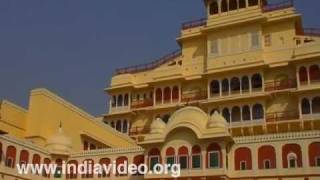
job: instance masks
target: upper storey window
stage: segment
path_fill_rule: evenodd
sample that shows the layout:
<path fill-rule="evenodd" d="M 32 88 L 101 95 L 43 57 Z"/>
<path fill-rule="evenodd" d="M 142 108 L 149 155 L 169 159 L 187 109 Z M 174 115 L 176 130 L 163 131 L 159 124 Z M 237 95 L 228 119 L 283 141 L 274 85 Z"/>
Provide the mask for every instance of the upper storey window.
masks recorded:
<path fill-rule="evenodd" d="M 210 55 L 215 56 L 219 55 L 219 40 L 217 39 L 213 40 L 211 40 L 210 43 Z"/>
<path fill-rule="evenodd" d="M 257 6 L 258 4 L 258 0 L 248 0 L 248 5 L 251 6 Z"/>
<path fill-rule="evenodd" d="M 257 31 L 253 32 L 251 34 L 251 48 L 256 49 L 256 48 L 260 48 L 260 33 Z"/>
<path fill-rule="evenodd" d="M 210 6 L 210 15 L 214 15 L 219 13 L 219 9 L 218 2 L 215 1 L 211 3 Z"/>

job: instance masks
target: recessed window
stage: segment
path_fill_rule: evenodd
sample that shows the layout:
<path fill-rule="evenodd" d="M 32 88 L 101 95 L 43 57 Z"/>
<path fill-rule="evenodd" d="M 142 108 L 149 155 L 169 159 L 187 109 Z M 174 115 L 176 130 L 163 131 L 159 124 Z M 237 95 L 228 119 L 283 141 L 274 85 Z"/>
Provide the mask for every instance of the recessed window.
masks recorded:
<path fill-rule="evenodd" d="M 175 157 L 173 156 L 170 156 L 166 157 L 166 163 L 169 165 L 171 166 L 169 167 L 168 168 L 172 167 L 173 164 L 174 166 L 175 162 Z"/>
<path fill-rule="evenodd" d="M 297 166 L 297 156 L 294 154 L 292 153 L 288 155 L 288 162 L 289 168 L 296 168 Z"/>
<path fill-rule="evenodd" d="M 247 170 L 247 165 L 246 161 L 241 161 L 240 164 L 240 170 Z"/>
<path fill-rule="evenodd" d="M 210 152 L 208 153 L 209 155 L 209 160 L 208 164 L 209 162 L 208 167 L 211 168 L 218 168 L 220 167 L 220 163 L 219 158 L 220 158 L 219 156 L 219 152 L 215 151 L 214 152 Z"/>
<path fill-rule="evenodd" d="M 251 48 L 256 49 L 260 47 L 260 35 L 258 31 L 254 31 L 256 32 L 252 32 L 251 35 Z"/>
<path fill-rule="evenodd" d="M 6 167 L 13 167 L 13 159 L 11 158 L 7 158 L 5 164 Z"/>
<path fill-rule="evenodd" d="M 216 38 L 215 40 L 211 40 L 210 43 L 210 54 L 214 56 L 220 55 L 219 54 L 219 42 Z"/>
<path fill-rule="evenodd" d="M 316 157 L 315 162 L 316 167 L 320 167 L 320 157 Z"/>
<path fill-rule="evenodd" d="M 271 161 L 269 160 L 264 160 L 264 169 L 271 169 Z"/>
<path fill-rule="evenodd" d="M 201 167 L 201 155 L 199 154 L 197 155 L 192 155 L 192 168 L 195 169 L 200 169 Z"/>
<path fill-rule="evenodd" d="M 265 35 L 264 40 L 266 41 L 264 42 L 266 47 L 270 47 L 272 45 L 272 41 L 271 36 L 272 35 L 269 34 Z"/>
<path fill-rule="evenodd" d="M 160 157 L 158 156 L 151 156 L 150 159 L 150 163 L 149 161 L 150 167 L 151 168 L 149 169 L 154 170 L 155 165 L 159 164 L 160 162 Z"/>
<path fill-rule="evenodd" d="M 180 168 L 183 169 L 187 169 L 188 167 L 188 156 L 179 156 L 179 160 Z"/>

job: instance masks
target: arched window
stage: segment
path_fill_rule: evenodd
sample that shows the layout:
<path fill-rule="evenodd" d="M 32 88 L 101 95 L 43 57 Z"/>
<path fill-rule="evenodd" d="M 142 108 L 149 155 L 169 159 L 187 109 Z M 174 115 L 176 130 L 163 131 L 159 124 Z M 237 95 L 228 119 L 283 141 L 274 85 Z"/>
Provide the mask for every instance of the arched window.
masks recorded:
<path fill-rule="evenodd" d="M 301 67 L 299 70 L 299 77 L 300 83 L 307 83 L 308 81 L 308 76 L 307 69 L 305 67 Z"/>
<path fill-rule="evenodd" d="M 118 120 L 116 123 L 116 130 L 120 132 L 121 132 L 122 126 L 121 120 Z"/>
<path fill-rule="evenodd" d="M 243 147 L 235 150 L 235 156 L 234 154 L 235 160 L 234 158 L 235 164 L 235 170 L 251 170 L 252 168 L 252 159 L 251 150 L 249 148 Z"/>
<path fill-rule="evenodd" d="M 276 167 L 276 154 L 275 150 L 273 146 L 263 146 L 258 149 L 258 163 L 259 169 L 275 169 Z"/>
<path fill-rule="evenodd" d="M 242 77 L 241 84 L 242 88 L 242 92 L 244 93 L 249 92 L 249 87 L 250 89 L 249 82 L 249 78 L 247 76 L 243 76 L 245 77 Z"/>
<path fill-rule="evenodd" d="M 29 160 L 29 155 L 28 151 L 24 150 L 23 149 L 20 153 L 20 158 L 19 162 L 20 166 L 22 164 L 28 164 Z"/>
<path fill-rule="evenodd" d="M 227 12 L 228 11 L 228 7 L 227 0 L 222 0 L 221 3 L 221 10 L 222 14 L 223 12 Z"/>
<path fill-rule="evenodd" d="M 310 68 L 309 72 L 310 74 L 310 80 L 314 82 L 314 81 L 319 82 L 320 80 L 320 70 L 318 65 L 312 65 Z"/>
<path fill-rule="evenodd" d="M 219 13 L 219 8 L 218 3 L 219 2 L 215 1 L 211 3 L 210 6 L 210 15 L 214 15 Z"/>
<path fill-rule="evenodd" d="M 167 147 L 166 154 L 166 163 L 172 165 L 176 163 L 175 154 L 175 149 L 173 147 L 169 147 L 168 149 Z"/>
<path fill-rule="evenodd" d="M 312 113 L 315 114 L 319 114 L 320 112 L 320 97 L 315 97 L 314 99 L 313 97 L 312 104 Z"/>
<path fill-rule="evenodd" d="M 178 151 L 178 163 L 180 164 L 180 168 L 183 169 L 188 169 L 189 167 L 188 168 L 189 162 L 189 155 L 188 148 L 184 146 L 183 146 L 179 148 Z"/>
<path fill-rule="evenodd" d="M 125 94 L 124 99 L 124 106 L 128 106 L 129 104 L 129 95 L 127 94 Z"/>
<path fill-rule="evenodd" d="M 101 160 L 100 158 L 99 164 L 103 166 L 107 166 L 106 167 L 111 163 L 111 160 L 108 158 L 102 158 Z M 103 169 L 101 174 L 98 174 L 99 179 L 100 178 L 103 178 L 110 177 L 110 172 L 108 175 L 107 172 Z"/>
<path fill-rule="evenodd" d="M 7 149 L 6 153 L 5 166 L 8 167 L 13 168 L 15 167 L 16 155 L 16 148 L 12 146 L 8 146 Z"/>
<path fill-rule="evenodd" d="M 239 9 L 246 8 L 246 0 L 239 0 Z"/>
<path fill-rule="evenodd" d="M 32 158 L 32 164 L 35 165 L 40 165 L 41 161 L 41 159 L 40 155 L 36 154 L 34 154 Z M 37 174 L 38 176 L 38 173 Z"/>
<path fill-rule="evenodd" d="M 144 155 L 138 155 L 133 158 L 133 162 L 138 168 L 139 166 L 144 164 Z M 139 174 L 139 172 L 137 172 L 137 173 L 133 175 L 138 176 L 142 175 L 144 174 Z M 144 171 L 144 169 L 141 170 Z"/>
<path fill-rule="evenodd" d="M 213 80 L 210 84 L 210 89 L 212 97 L 213 96 L 220 95 L 220 86 L 219 81 L 215 80 Z"/>
<path fill-rule="evenodd" d="M 296 144 L 287 144 L 282 147 L 282 154 L 283 164 L 283 168 L 293 168 L 302 167 L 302 154 L 300 145 Z"/>
<path fill-rule="evenodd" d="M 170 103 L 171 101 L 171 91 L 170 87 L 166 87 L 164 90 L 164 102 L 166 103 Z"/>
<path fill-rule="evenodd" d="M 67 169 L 68 167 L 67 172 L 66 176 L 67 178 L 68 179 L 77 179 L 77 172 L 78 162 L 75 160 L 71 160 L 66 164 L 68 164 Z"/>
<path fill-rule="evenodd" d="M 229 9 L 230 11 L 235 10 L 239 9 L 238 8 L 238 4 L 237 0 L 229 0 Z"/>
<path fill-rule="evenodd" d="M 228 108 L 224 108 L 222 112 L 222 115 L 229 124 L 231 118 L 230 116 L 230 113 Z"/>
<path fill-rule="evenodd" d="M 54 178 L 62 178 L 62 159 L 56 159 L 55 164 L 57 165 L 54 173 Z"/>
<path fill-rule="evenodd" d="M 93 171 L 94 161 L 91 159 L 86 159 L 88 160 L 84 160 L 83 163 L 84 164 L 88 165 L 86 166 L 86 170 L 87 168 L 86 174 L 82 174 L 82 178 L 93 178 Z"/>
<path fill-rule="evenodd" d="M 225 95 L 229 94 L 229 80 L 228 79 L 224 79 L 222 82 L 222 91 L 223 95 Z"/>
<path fill-rule="evenodd" d="M 250 107 L 248 105 L 244 105 L 246 106 L 243 106 L 242 111 L 242 120 L 245 121 L 250 121 L 251 119 L 251 114 Z"/>
<path fill-rule="evenodd" d="M 261 90 L 262 88 L 262 78 L 260 74 L 254 74 L 252 77 L 252 88 L 255 90 Z"/>
<path fill-rule="evenodd" d="M 200 169 L 201 167 L 202 162 L 201 153 L 201 147 L 198 145 L 196 145 L 192 147 L 192 154 L 191 158 L 192 158 L 191 162 L 192 160 L 191 164 L 193 169 Z"/>
<path fill-rule="evenodd" d="M 112 96 L 112 107 L 116 107 L 117 97 L 116 96 Z"/>
<path fill-rule="evenodd" d="M 320 142 L 315 142 L 309 145 L 309 163 L 311 167 L 320 167 Z"/>
<path fill-rule="evenodd" d="M 320 142 L 315 142 L 309 145 L 309 163 L 311 167 L 320 167 Z"/>
<path fill-rule="evenodd" d="M 156 103 L 161 104 L 162 102 L 162 91 L 159 87 L 156 91 Z"/>
<path fill-rule="evenodd" d="M 148 154 L 149 160 L 149 169 L 154 169 L 154 166 L 160 163 L 161 163 L 161 159 L 160 150 L 156 148 L 154 148 L 150 150 Z"/>
<path fill-rule="evenodd" d="M 48 167 L 51 163 L 51 160 L 49 158 L 45 158 L 43 162 L 43 164 L 47 165 Z M 42 174 L 43 178 L 44 177 L 50 178 L 50 173 L 47 173 L 45 169 L 43 169 Z"/>
<path fill-rule="evenodd" d="M 239 107 L 236 106 L 232 108 L 232 119 L 231 117 L 232 121 L 233 122 L 240 122 L 241 120 L 241 112 L 239 111 L 241 111 Z"/>
<path fill-rule="evenodd" d="M 231 91 L 234 92 L 240 93 L 240 82 L 239 78 L 235 77 L 233 79 L 232 77 L 231 84 Z"/>
<path fill-rule="evenodd" d="M 258 0 L 248 0 L 248 5 L 251 6 L 257 6 L 258 4 Z"/>
<path fill-rule="evenodd" d="M 176 86 L 174 86 L 172 90 L 172 98 L 174 102 L 175 100 L 175 102 L 179 100 L 179 88 Z"/>
<path fill-rule="evenodd" d="M 207 149 L 207 153 L 206 160 L 207 168 L 222 168 L 223 161 L 222 161 L 223 159 L 221 151 L 221 147 L 217 143 L 213 143 L 209 145 Z"/>
<path fill-rule="evenodd" d="M 122 131 L 123 133 L 127 133 L 128 131 L 128 124 L 127 120 L 124 120 L 123 122 L 123 126 Z"/>
<path fill-rule="evenodd" d="M 260 104 L 255 104 L 253 107 L 252 112 L 253 110 L 253 120 L 260 120 L 264 119 L 264 110 L 262 105 Z"/>
<path fill-rule="evenodd" d="M 127 171 L 123 168 L 125 167 L 123 167 L 118 170 L 118 166 L 125 163 L 126 161 L 128 164 L 128 158 L 124 156 L 120 156 L 122 157 L 118 157 L 116 160 L 117 174 L 117 176 L 127 176 L 127 173 L 124 171 Z"/>
<path fill-rule="evenodd" d="M 305 98 L 304 98 L 301 103 L 301 107 L 302 113 L 303 115 L 310 114 L 311 113 L 311 109 L 309 100 Z"/>
<path fill-rule="evenodd" d="M 119 95 L 117 101 L 117 103 L 118 107 L 124 106 L 123 105 L 123 96 L 121 95 Z"/>

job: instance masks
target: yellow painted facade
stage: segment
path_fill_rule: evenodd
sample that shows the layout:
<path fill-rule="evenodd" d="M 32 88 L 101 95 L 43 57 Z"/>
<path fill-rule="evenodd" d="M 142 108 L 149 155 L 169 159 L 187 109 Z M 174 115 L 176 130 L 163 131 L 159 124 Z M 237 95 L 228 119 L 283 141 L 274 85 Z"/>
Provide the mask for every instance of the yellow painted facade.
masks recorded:
<path fill-rule="evenodd" d="M 100 118 L 95 118 L 45 89 L 36 89 L 31 92 L 29 106 L 27 110 L 6 101 L 1 102 L 0 132 L 5 135 L 0 137 L 4 159 L 1 164 L 5 169 L 1 171 L 3 179 L 44 179 L 49 177 L 33 176 L 19 177 L 13 169 L 8 167 L 6 151 L 10 145 L 16 145 L 17 151 L 26 149 L 55 161 L 59 159 L 81 162 L 89 159 L 99 163 L 104 158 L 116 161 L 124 157 L 131 163 L 136 163 L 137 157 L 141 156 L 145 163 L 150 166 L 151 162 L 167 163 L 170 159 L 185 166 L 179 179 L 206 179 L 219 180 L 223 179 L 260 180 L 315 180 L 320 178 L 320 31 L 316 29 L 303 29 L 302 18 L 290 1 L 277 4 L 269 4 L 264 0 L 204 0 L 207 15 L 205 19 L 184 23 L 177 41 L 182 49 L 149 64 L 118 69 L 105 91 L 110 98 L 109 110 Z M 173 179 L 168 175 L 148 175 L 142 176 L 123 176 L 111 175 L 108 179 Z M 86 176 L 78 176 L 74 179 L 102 179 L 99 175 Z"/>

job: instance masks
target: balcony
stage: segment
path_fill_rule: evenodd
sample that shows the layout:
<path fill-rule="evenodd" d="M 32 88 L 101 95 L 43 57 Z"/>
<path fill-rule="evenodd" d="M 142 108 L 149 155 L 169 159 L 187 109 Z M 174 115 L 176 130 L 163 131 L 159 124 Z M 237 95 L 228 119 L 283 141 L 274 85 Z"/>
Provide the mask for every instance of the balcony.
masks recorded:
<path fill-rule="evenodd" d="M 296 79 L 288 79 L 286 80 L 276 81 L 270 82 L 265 84 L 265 90 L 266 92 L 279 91 L 284 90 L 297 88 L 297 83 Z"/>
<path fill-rule="evenodd" d="M 267 123 L 271 123 L 285 121 L 298 120 L 300 119 L 299 114 L 299 112 L 297 111 L 287 111 L 285 112 L 278 112 L 270 113 L 266 114 L 266 121 Z"/>
<path fill-rule="evenodd" d="M 198 92 L 191 92 L 183 93 L 182 96 L 181 101 L 184 102 L 188 103 L 189 102 L 195 101 L 204 100 L 208 98 L 207 91 L 202 91 Z"/>
<path fill-rule="evenodd" d="M 294 4 L 293 0 L 288 0 L 286 1 L 285 1 L 277 3 L 265 5 L 262 7 L 262 11 L 265 12 L 270 12 L 283 9 L 290 8 L 294 6 Z"/>
<path fill-rule="evenodd" d="M 131 107 L 132 109 L 136 109 L 143 108 L 153 106 L 153 99 L 148 99 L 144 100 L 138 101 L 134 101 L 131 103 Z"/>
<path fill-rule="evenodd" d="M 206 18 L 202 18 L 200 19 L 186 22 L 182 24 L 182 30 L 186 30 L 198 27 L 205 26 L 207 22 L 207 19 Z"/>

